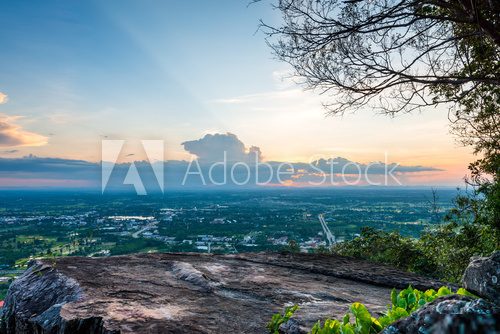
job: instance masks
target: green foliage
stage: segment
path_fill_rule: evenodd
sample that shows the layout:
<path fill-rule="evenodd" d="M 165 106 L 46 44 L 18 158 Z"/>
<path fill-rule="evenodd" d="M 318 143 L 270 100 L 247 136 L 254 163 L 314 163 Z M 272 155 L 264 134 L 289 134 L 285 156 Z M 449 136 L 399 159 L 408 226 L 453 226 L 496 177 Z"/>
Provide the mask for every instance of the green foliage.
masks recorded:
<path fill-rule="evenodd" d="M 273 315 L 271 320 L 266 326 L 270 333 L 274 334 L 278 334 L 280 325 L 287 322 L 299 308 L 297 305 L 293 305 L 295 306 L 286 307 L 283 313 L 284 314 L 277 313 Z"/>
<path fill-rule="evenodd" d="M 496 238 L 491 226 L 481 224 L 452 222 L 429 231 L 423 234 L 420 239 L 416 241 L 415 246 L 426 256 L 425 260 L 432 266 L 434 271 L 432 275 L 441 279 L 449 281 L 459 282 L 464 271 L 472 256 L 489 256 L 498 247 Z"/>
<path fill-rule="evenodd" d="M 426 255 L 416 245 L 416 240 L 412 238 L 407 238 L 402 236 L 397 232 L 387 232 L 368 227 L 361 229 L 361 235 L 355 239 L 335 244 L 332 249 L 334 253 L 393 265 L 399 268 L 409 271 L 417 272 L 429 275 L 435 271 L 435 265 L 429 261 Z"/>
<path fill-rule="evenodd" d="M 438 289 L 438 291 L 431 289 L 425 291 L 425 292 L 409 287 L 398 292 L 394 288 L 391 293 L 391 303 L 385 315 L 378 319 L 381 324 L 385 327 L 391 323 L 400 319 L 406 317 L 427 303 L 431 302 L 440 297 L 452 294 L 452 290 L 448 287 L 444 286 Z M 459 295 L 463 295 L 476 298 L 478 297 L 463 288 L 459 288 L 455 293 Z"/>
<path fill-rule="evenodd" d="M 352 240 L 337 244 L 332 248 L 332 252 L 343 255 L 389 264 L 402 269 L 452 282 L 458 282 L 462 275 L 472 256 L 488 256 L 498 248 L 498 239 L 491 225 L 478 223 L 474 221 L 465 221 L 465 213 L 461 213 L 460 217 L 464 219 L 460 221 L 455 220 L 448 223 L 437 226 L 424 232 L 419 239 L 405 237 L 397 232 L 387 232 L 371 228 L 363 228 L 360 236 Z"/>
<path fill-rule="evenodd" d="M 437 298 L 448 295 L 453 293 L 450 288 L 443 286 L 437 290 L 429 289 L 424 292 L 410 287 L 400 291 L 393 289 L 391 293 L 391 302 L 385 314 L 378 319 L 372 316 L 366 307 L 362 304 L 358 302 L 352 304 L 350 308 L 350 312 L 345 315 L 341 321 L 336 319 L 326 319 L 322 324 L 319 320 L 312 328 L 310 334 L 376 334 L 392 323 L 402 318 L 406 317 L 427 303 L 431 302 Z M 278 333 L 279 326 L 283 323 L 287 322 L 293 315 L 298 306 L 286 307 L 283 315 L 279 313 L 275 314 L 267 327 L 272 334 Z M 461 287 L 455 294 L 477 297 Z M 354 320 L 352 323 L 351 318 Z"/>

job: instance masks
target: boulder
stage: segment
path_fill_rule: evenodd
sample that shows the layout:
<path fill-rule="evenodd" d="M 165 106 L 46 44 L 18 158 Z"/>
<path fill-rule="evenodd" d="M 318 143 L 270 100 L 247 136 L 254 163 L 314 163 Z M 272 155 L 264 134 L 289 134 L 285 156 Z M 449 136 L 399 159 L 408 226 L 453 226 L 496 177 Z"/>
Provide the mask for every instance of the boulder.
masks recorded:
<path fill-rule="evenodd" d="M 468 290 L 499 305 L 500 303 L 500 251 L 496 251 L 490 257 L 476 257 L 472 258 L 470 263 L 466 269 L 463 278 L 463 286 Z"/>
<path fill-rule="evenodd" d="M 52 326 L 58 323 L 59 311 L 62 304 L 78 300 L 82 297 L 82 292 L 77 282 L 74 280 L 65 276 L 54 269 L 49 261 L 45 263 L 32 261 L 26 272 L 12 283 L 7 294 L 2 311 L 2 330 L 11 333 L 29 333 L 33 332 L 40 327 Z"/>
<path fill-rule="evenodd" d="M 469 333 L 496 334 L 500 333 L 500 309 L 495 305 L 482 299 L 476 299 L 471 297 L 455 295 L 451 295 L 439 298 L 417 310 L 408 317 L 400 320 L 387 327 L 382 333 L 385 334 L 412 334 L 435 333 L 443 334 L 452 333 Z"/>

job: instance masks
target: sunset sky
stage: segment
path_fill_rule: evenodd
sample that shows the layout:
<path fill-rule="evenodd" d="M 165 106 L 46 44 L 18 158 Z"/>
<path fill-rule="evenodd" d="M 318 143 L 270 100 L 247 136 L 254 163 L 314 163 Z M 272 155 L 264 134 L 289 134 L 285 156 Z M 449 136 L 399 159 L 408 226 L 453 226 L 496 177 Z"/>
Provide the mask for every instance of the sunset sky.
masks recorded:
<path fill-rule="evenodd" d="M 143 139 L 163 139 L 166 143 L 166 160 L 190 159 L 191 155 L 181 146 L 183 142 L 198 139 L 209 133 L 234 133 L 247 147 L 258 146 L 265 160 L 300 162 L 340 156 L 361 163 L 383 160 L 386 151 L 390 161 L 406 165 L 428 166 L 444 170 L 412 174 L 407 179 L 409 185 L 461 185 L 468 163 L 474 159 L 468 148 L 460 147 L 449 132 L 446 108 L 424 110 L 420 113 L 401 115 L 395 118 L 375 114 L 369 110 L 339 117 L 326 117 L 320 102 L 332 98 L 306 91 L 286 77 L 290 70 L 286 65 L 274 59 L 262 33 L 258 31 L 259 18 L 271 24 L 280 22 L 279 14 L 266 2 L 248 5 L 248 1 L 135 1 L 113 0 L 109 1 L 13 1 L 3 3 L 0 12 L 0 37 L 2 44 L 0 59 L 0 158 L 18 158 L 30 155 L 97 162 L 101 159 L 101 140 L 106 139 L 123 139 L 133 143 Z M 26 184 L 22 179 L 1 175 L 0 187 Z M 137 152 L 131 159 L 139 159 L 141 153 Z M 33 177 L 32 182 L 47 182 Z"/>

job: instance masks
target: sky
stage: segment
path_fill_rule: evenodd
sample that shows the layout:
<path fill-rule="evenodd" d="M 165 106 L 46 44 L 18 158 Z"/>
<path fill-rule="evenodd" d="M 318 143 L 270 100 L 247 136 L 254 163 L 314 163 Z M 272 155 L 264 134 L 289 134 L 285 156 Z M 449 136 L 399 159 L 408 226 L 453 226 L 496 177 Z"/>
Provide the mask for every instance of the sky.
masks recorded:
<path fill-rule="evenodd" d="M 125 140 L 127 154 L 123 154 L 119 162 L 129 162 L 145 158 L 140 146 L 140 140 L 164 140 L 166 149 L 165 160 L 189 160 L 197 156 L 182 143 L 201 139 L 208 134 L 235 134 L 246 150 L 257 146 L 263 161 L 305 162 L 339 157 L 365 164 L 388 157 L 389 161 L 403 165 L 429 167 L 406 177 L 407 185 L 461 185 L 468 163 L 474 160 L 469 148 L 461 147 L 449 133 L 447 111 L 443 106 L 392 118 L 366 110 L 340 117 L 327 117 L 320 102 L 333 98 L 306 91 L 289 78 L 290 68 L 274 58 L 262 32 L 258 31 L 259 19 L 271 24 L 280 24 L 280 15 L 266 1 L 250 5 L 248 1 L 230 0 L 208 1 L 201 0 L 137 1 L 120 0 L 96 1 L 13 1 L 3 3 L 0 13 L 0 38 L 2 45 L 0 56 L 0 169 L 0 187 L 23 186 L 27 183 L 54 184 L 65 178 L 63 171 L 48 181 L 34 169 L 21 175 L 1 166 L 11 159 L 17 160 L 27 157 L 54 158 L 98 163 L 101 159 L 101 140 Z"/>

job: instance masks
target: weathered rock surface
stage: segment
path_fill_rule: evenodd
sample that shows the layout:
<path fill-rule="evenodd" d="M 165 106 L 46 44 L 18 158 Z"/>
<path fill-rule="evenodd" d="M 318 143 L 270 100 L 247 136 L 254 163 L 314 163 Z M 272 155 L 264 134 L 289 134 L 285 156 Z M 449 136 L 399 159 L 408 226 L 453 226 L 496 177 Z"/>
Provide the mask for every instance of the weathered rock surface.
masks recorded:
<path fill-rule="evenodd" d="M 500 251 L 496 251 L 490 257 L 474 257 L 464 272 L 463 280 L 463 284 L 465 288 L 474 293 L 491 301 L 500 305 Z"/>
<path fill-rule="evenodd" d="M 440 287 L 442 283 L 380 265 L 344 257 L 300 254 L 267 254 L 209 255 L 185 254 L 142 254 L 102 258 L 70 257 L 35 262 L 10 288 L 3 311 L 3 333 L 243 333 L 266 333 L 265 326 L 275 312 L 282 311 L 285 305 L 299 304 L 301 308 L 296 314 L 297 323 L 293 328 L 310 328 L 317 319 L 343 316 L 353 301 L 363 302 L 373 314 L 384 311 L 393 287 L 403 288 L 410 284 L 421 289 Z"/>
<path fill-rule="evenodd" d="M 475 299 L 470 297 L 455 295 L 448 296 L 439 298 L 413 313 L 407 318 L 400 320 L 386 328 L 382 333 L 385 334 L 406 334 L 443 333 L 472 333 L 495 334 L 500 333 L 500 310 L 497 306 L 482 299 Z"/>

